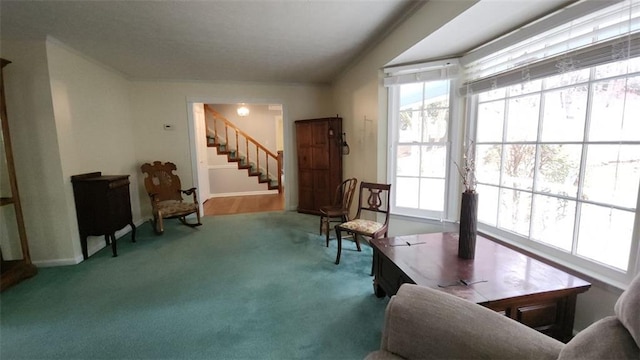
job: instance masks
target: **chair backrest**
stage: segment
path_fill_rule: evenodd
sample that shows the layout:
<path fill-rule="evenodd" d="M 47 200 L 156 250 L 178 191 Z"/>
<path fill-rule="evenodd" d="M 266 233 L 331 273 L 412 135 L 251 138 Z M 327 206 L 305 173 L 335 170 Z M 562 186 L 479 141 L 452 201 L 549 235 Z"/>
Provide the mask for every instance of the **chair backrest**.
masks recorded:
<path fill-rule="evenodd" d="M 357 183 L 357 178 L 349 178 L 351 179 L 344 180 L 336 189 L 334 196 L 334 200 L 333 205 L 341 208 L 348 211 L 350 208 L 353 201 L 354 196 Z"/>
<path fill-rule="evenodd" d="M 381 213 L 385 215 L 385 219 L 384 224 L 387 225 L 389 221 L 390 209 L 390 194 L 391 184 L 381 184 L 377 183 L 361 182 L 360 187 L 359 201 L 358 210 L 355 218 L 360 218 L 363 211 Z"/>
<path fill-rule="evenodd" d="M 159 161 L 154 161 L 153 164 L 146 163 L 141 166 L 142 173 L 147 173 L 144 182 L 146 190 L 153 201 L 177 200 L 182 201 L 181 190 L 181 183 L 179 177 L 172 172 L 177 169 L 176 165 L 170 162 L 163 163 Z"/>

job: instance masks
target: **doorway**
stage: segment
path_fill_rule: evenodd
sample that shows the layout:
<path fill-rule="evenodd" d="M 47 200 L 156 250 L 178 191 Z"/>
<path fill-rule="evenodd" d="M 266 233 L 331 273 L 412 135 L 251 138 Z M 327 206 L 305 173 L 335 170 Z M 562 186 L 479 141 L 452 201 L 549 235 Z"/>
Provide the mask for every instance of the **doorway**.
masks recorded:
<path fill-rule="evenodd" d="M 285 185 L 280 193 L 264 180 L 264 174 L 268 173 L 270 179 L 278 179 L 278 167 L 273 162 L 278 160 L 262 156 L 261 151 L 266 155 L 263 150 L 272 154 L 284 153 L 285 143 L 283 108 L 281 104 L 249 103 L 238 103 L 214 101 L 192 102 L 190 108 L 192 163 L 200 198 L 201 214 L 212 215 L 285 210 Z M 281 164 L 281 178 L 284 185 L 285 175 L 284 166 Z M 256 176 L 255 168 L 259 168 L 263 176 Z M 247 169 L 245 165 L 250 163 L 254 165 L 253 169 Z M 260 145 L 245 146 L 250 142 Z M 284 165 L 284 158 L 279 162 Z"/>

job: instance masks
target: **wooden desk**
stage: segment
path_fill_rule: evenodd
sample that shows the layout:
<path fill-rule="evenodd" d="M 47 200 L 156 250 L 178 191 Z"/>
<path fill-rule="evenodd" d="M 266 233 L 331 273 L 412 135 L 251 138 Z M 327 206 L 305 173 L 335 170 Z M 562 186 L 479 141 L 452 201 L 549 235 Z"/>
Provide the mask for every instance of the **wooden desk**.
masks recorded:
<path fill-rule="evenodd" d="M 500 244 L 480 236 L 477 239 L 475 259 L 469 260 L 460 259 L 457 255 L 458 233 L 433 233 L 371 240 L 374 253 L 374 287 L 376 295 L 380 297 L 395 294 L 402 283 L 411 283 L 438 289 L 489 308 L 566 343 L 572 337 L 576 298 L 578 294 L 587 291 L 591 285 L 585 281 Z"/>

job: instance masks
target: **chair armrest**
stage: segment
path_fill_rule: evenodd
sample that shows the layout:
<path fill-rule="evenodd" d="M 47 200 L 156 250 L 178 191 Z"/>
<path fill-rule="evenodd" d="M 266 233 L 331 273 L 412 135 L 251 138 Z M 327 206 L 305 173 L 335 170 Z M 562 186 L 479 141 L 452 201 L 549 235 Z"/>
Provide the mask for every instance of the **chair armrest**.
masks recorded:
<path fill-rule="evenodd" d="M 438 290 L 410 284 L 403 284 L 396 295 L 390 301 L 386 310 L 381 349 L 408 359 L 428 358 L 441 359 L 445 358 L 528 359 L 556 359 L 564 344 L 524 325 L 481 306 Z"/>
<path fill-rule="evenodd" d="M 192 187 L 192 188 L 184 190 L 179 190 L 186 195 L 193 195 L 193 201 L 194 203 L 198 203 L 197 199 L 197 195 L 196 191 L 197 189 L 196 187 Z"/>

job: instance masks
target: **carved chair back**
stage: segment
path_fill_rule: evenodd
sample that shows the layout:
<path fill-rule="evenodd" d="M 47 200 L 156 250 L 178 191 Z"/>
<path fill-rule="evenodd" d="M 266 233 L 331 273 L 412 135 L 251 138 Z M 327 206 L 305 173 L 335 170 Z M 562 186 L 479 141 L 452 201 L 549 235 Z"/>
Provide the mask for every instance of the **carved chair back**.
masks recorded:
<path fill-rule="evenodd" d="M 357 213 L 355 217 L 356 219 L 360 219 L 364 212 L 381 213 L 385 215 L 384 228 L 388 226 L 390 211 L 390 194 L 391 184 L 384 184 L 365 182 L 361 182 L 360 186 L 359 201 Z"/>
<path fill-rule="evenodd" d="M 163 163 L 159 161 L 154 161 L 153 165 L 146 163 L 141 166 L 142 172 L 147 174 L 144 180 L 145 188 L 151 198 L 155 201 L 177 200 L 179 201 L 183 200 L 181 193 L 181 183 L 179 177 L 172 172 L 178 169 L 176 165 L 170 162 Z"/>

